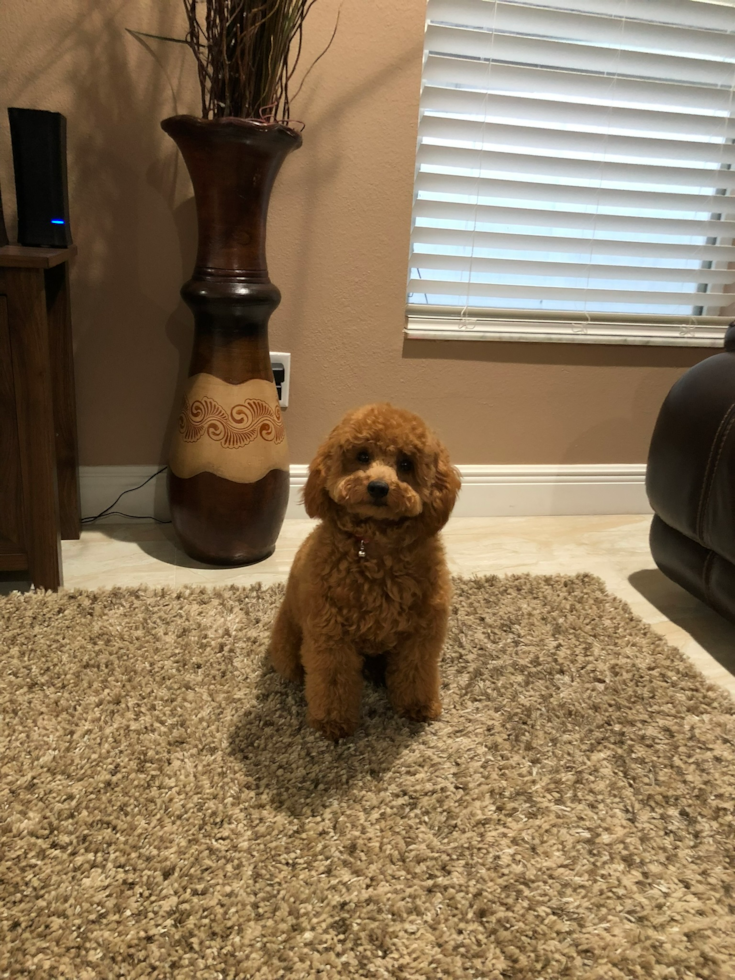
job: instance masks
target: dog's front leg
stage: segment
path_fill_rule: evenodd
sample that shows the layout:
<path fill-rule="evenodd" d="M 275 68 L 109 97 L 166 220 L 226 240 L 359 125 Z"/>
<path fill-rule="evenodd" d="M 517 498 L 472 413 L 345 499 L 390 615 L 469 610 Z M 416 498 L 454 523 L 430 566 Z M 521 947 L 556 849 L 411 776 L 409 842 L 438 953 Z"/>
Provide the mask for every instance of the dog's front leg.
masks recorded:
<path fill-rule="evenodd" d="M 405 640 L 387 656 L 386 682 L 389 698 L 396 712 L 402 716 L 417 721 L 434 720 L 440 716 L 442 707 L 439 695 L 440 682 L 439 661 L 446 634 L 447 614 L 443 611 L 436 611 L 424 621 L 421 629 Z"/>
<path fill-rule="evenodd" d="M 357 727 L 359 721 L 362 686 L 362 659 L 351 644 L 332 638 L 325 642 L 325 636 L 311 637 L 307 632 L 304 636 L 301 655 L 305 671 L 305 691 L 308 707 L 308 723 L 332 741 L 337 741 L 352 734 Z"/>

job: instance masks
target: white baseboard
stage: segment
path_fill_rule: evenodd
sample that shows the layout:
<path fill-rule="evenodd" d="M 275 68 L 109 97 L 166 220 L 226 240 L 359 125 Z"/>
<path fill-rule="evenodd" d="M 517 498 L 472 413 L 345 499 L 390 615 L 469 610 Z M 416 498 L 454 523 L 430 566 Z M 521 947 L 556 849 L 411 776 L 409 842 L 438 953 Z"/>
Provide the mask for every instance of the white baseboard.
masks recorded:
<path fill-rule="evenodd" d="M 645 491 L 645 464 L 584 464 L 577 465 L 467 465 L 458 467 L 464 483 L 453 516 L 468 517 L 619 514 L 651 514 Z M 156 466 L 82 466 L 80 470 L 82 513 L 84 517 L 96 515 L 109 506 L 122 491 L 137 487 L 156 472 Z M 169 518 L 165 471 L 141 488 L 125 494 L 113 509 L 134 516 L 130 518 L 115 517 L 116 522 L 134 521 L 136 517 L 155 517 L 162 521 Z M 286 519 L 307 519 L 300 499 L 300 491 L 306 481 L 307 465 L 291 465 L 291 490 Z"/>
<path fill-rule="evenodd" d="M 459 517 L 587 515 L 604 514 L 650 514 L 651 510 L 645 490 L 645 464 L 583 464 L 579 465 L 467 465 L 458 467 L 462 478 L 462 488 L 454 514 Z"/>

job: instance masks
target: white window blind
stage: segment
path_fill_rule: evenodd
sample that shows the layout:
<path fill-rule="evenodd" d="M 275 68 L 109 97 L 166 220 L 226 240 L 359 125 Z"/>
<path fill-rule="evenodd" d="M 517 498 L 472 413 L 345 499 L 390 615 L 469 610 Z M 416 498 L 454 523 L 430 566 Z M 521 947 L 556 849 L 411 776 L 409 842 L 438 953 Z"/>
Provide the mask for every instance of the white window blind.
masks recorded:
<path fill-rule="evenodd" d="M 697 0 L 428 0 L 428 9 L 408 293 L 408 336 L 420 337 L 720 345 L 725 325 L 735 316 L 735 5 Z"/>

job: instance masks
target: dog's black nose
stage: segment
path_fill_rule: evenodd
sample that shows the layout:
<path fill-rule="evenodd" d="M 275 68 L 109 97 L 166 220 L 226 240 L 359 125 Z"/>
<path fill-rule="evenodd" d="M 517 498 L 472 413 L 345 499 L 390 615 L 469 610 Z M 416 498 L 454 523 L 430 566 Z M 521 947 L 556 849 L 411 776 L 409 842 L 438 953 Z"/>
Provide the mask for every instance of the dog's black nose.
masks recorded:
<path fill-rule="evenodd" d="M 373 480 L 369 482 L 367 489 L 370 495 L 377 500 L 381 499 L 387 496 L 389 492 L 389 487 L 387 483 L 381 480 Z"/>

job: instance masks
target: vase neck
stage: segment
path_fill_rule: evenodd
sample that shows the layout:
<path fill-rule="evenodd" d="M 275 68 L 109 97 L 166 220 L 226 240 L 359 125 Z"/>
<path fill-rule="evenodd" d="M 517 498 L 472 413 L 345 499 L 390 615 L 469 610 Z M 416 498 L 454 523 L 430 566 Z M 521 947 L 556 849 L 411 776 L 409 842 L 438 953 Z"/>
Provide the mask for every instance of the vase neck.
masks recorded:
<path fill-rule="evenodd" d="M 198 222 L 198 247 L 194 279 L 234 279 L 246 282 L 269 282 L 266 260 L 266 224 L 271 191 L 278 172 L 286 156 L 301 145 L 301 136 L 284 126 L 234 118 L 206 120 L 188 116 L 176 116 L 162 121 L 162 128 L 174 139 L 182 154 L 193 184 Z"/>

